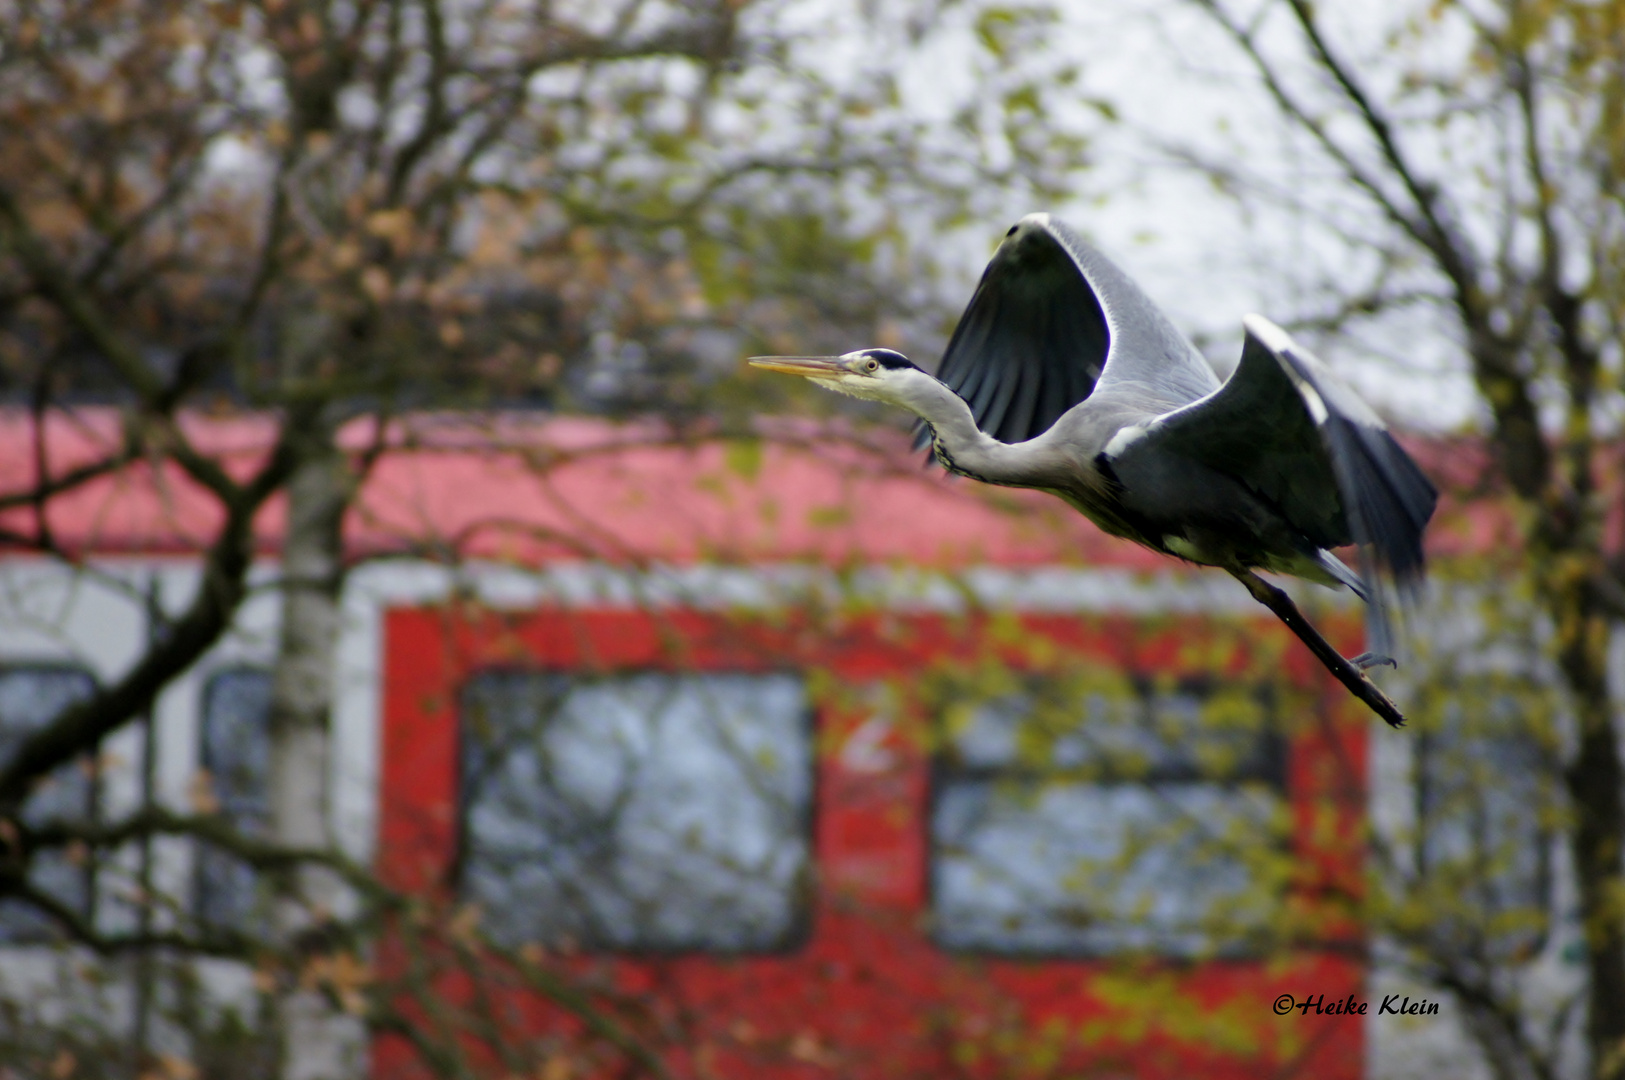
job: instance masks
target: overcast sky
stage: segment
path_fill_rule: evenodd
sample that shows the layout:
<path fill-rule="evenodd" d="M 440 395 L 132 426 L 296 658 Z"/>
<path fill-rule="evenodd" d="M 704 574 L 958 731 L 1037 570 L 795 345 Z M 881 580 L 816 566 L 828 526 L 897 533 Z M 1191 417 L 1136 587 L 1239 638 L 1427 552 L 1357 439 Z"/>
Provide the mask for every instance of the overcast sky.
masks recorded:
<path fill-rule="evenodd" d="M 1064 207 L 1007 206 L 999 221 L 989 221 L 980 252 L 972 240 L 964 255 L 969 282 L 1010 220 L 1029 210 L 1051 209 L 1095 239 L 1133 274 L 1224 371 L 1240 353 L 1242 314 L 1255 311 L 1284 322 L 1325 308 L 1305 284 L 1350 254 L 1332 249 L 1301 210 L 1264 203 L 1247 210 L 1216 191 L 1207 179 L 1173 163 L 1159 143 L 1191 143 L 1299 190 L 1326 182 L 1326 167 L 1287 138 L 1243 60 L 1202 16 L 1180 0 L 1072 0 L 1052 45 L 1082 65 L 1084 93 L 1108 99 L 1120 110 L 1122 123 L 1096 125 L 1092 169 L 1076 203 Z M 1480 407 L 1447 319 L 1416 313 L 1343 337 L 1312 343 L 1378 409 L 1405 426 L 1445 431 L 1471 423 Z M 1334 24 L 1347 54 L 1382 81 L 1385 33 L 1409 6 L 1398 0 L 1337 6 Z M 916 107 L 928 110 L 953 100 L 962 71 L 950 44 L 907 65 L 904 86 Z"/>

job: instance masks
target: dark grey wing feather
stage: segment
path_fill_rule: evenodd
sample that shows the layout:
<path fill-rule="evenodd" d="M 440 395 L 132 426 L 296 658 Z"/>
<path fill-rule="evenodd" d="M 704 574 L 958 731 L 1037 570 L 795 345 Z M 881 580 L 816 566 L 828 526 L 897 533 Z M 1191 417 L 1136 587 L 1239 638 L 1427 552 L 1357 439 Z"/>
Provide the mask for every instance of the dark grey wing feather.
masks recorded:
<path fill-rule="evenodd" d="M 1438 492 L 1415 463 L 1386 430 L 1376 429 L 1332 413 L 1320 428 L 1329 445 L 1352 534 L 1358 543 L 1369 543 L 1399 581 L 1408 584 L 1419 580 L 1424 569 L 1422 533 L 1436 506 Z"/>
<path fill-rule="evenodd" d="M 1352 537 L 1358 543 L 1372 547 L 1380 564 L 1385 565 L 1403 585 L 1418 582 L 1424 569 L 1423 532 L 1437 504 L 1437 490 L 1388 431 L 1378 416 L 1318 358 L 1295 344 L 1286 333 L 1267 320 L 1252 315 L 1246 322 L 1250 338 L 1256 338 L 1291 378 L 1295 388 L 1311 407 L 1312 418 L 1328 449 Z M 1317 398 L 1322 408 L 1312 407 Z"/>
<path fill-rule="evenodd" d="M 991 260 L 947 347 L 936 375 L 967 402 L 980 429 L 1006 444 L 1022 442 L 1043 433 L 1065 412 L 1090 395 L 1105 364 L 1111 340 L 1106 317 L 1095 294 L 1071 253 L 1036 215 L 1016 227 Z"/>
<path fill-rule="evenodd" d="M 1422 534 L 1438 500 L 1436 490 L 1374 412 L 1320 361 L 1267 319 L 1249 315 L 1244 321 L 1247 335 L 1240 364 L 1229 380 L 1213 394 L 1149 421 L 1143 429 L 1119 435 L 1121 453 L 1156 451 L 1181 455 L 1237 478 L 1277 506 L 1289 522 L 1317 547 L 1329 548 L 1351 543 L 1366 544 L 1403 587 L 1419 583 L 1424 567 Z"/>

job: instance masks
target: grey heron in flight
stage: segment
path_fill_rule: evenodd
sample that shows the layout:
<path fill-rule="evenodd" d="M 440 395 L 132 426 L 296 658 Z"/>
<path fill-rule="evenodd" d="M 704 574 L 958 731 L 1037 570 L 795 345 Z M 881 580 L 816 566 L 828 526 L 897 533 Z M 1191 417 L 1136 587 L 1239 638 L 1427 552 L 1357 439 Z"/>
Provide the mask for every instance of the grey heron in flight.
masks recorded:
<path fill-rule="evenodd" d="M 1126 274 L 1048 214 L 1031 214 L 1012 227 L 984 273 L 933 377 L 890 349 L 870 348 L 835 357 L 754 357 L 754 366 L 806 377 L 826 389 L 902 407 L 915 414 L 937 460 L 952 473 L 995 484 L 1044 490 L 1062 498 L 1107 532 L 1186 561 L 1225 569 L 1282 620 L 1350 690 L 1393 726 L 1404 724 L 1402 713 L 1363 673 L 1373 663 L 1391 663 L 1380 568 L 1406 593 L 1419 587 L 1424 569 L 1422 534 L 1438 499 L 1435 489 L 1370 408 L 1319 360 L 1268 319 L 1248 314 L 1241 362 L 1223 385 L 1203 357 Z M 1368 603 L 1368 653 L 1346 660 L 1310 625 L 1287 594 L 1258 577 L 1257 568 L 1350 588 Z M 1361 544 L 1363 578 L 1339 560 L 1331 548 Z"/>

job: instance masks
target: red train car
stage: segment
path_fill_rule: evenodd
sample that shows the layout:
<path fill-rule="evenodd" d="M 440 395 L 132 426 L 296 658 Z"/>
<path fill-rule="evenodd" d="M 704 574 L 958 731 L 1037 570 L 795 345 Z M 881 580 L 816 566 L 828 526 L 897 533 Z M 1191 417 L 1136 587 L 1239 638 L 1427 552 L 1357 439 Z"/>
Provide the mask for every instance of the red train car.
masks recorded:
<path fill-rule="evenodd" d="M 869 616 L 815 629 L 706 613 L 549 609 L 493 614 L 404 607 L 386 617 L 380 863 L 393 884 L 474 903 L 500 941 L 608 956 L 608 977 L 683 1017 L 694 1076 L 1160 1076 L 1361 1075 L 1361 1017 L 1274 1012 L 1280 994 L 1338 1002 L 1362 995 L 1357 940 L 1287 907 L 1351 884 L 1347 861 L 1358 857 L 1314 826 L 1324 812 L 1356 817 L 1360 740 L 1319 725 L 1211 738 L 1238 759 L 1205 773 L 1177 749 L 1134 738 L 1145 771 L 1134 777 L 1080 764 L 1089 751 L 1063 742 L 1047 753 L 1071 760 L 1045 777 L 988 717 L 1031 694 L 1001 694 L 961 732 L 932 737 L 950 674 L 985 664 L 999 630 L 983 617 Z M 1082 669 L 1132 687 L 1170 678 L 1165 735 L 1201 736 L 1170 719 L 1211 683 L 1211 672 L 1180 663 L 1190 633 L 1273 635 L 1265 624 L 1146 626 L 1131 618 L 1055 615 L 1019 619 L 1022 661 L 1040 640 L 1049 677 Z M 1282 950 L 1270 920 L 1298 918 L 1323 935 L 1319 947 Z M 625 708 L 623 743 L 608 747 L 580 727 Z M 514 721 L 541 717 L 569 734 L 529 743 Z M 1066 879 L 1092 857 L 1107 886 L 1069 890 Z M 1228 941 L 1204 924 L 1203 905 L 1229 902 Z M 375 1074 L 399 1075 L 408 1049 L 380 1046 Z M 1238 856 L 1232 846 L 1284 844 L 1275 859 Z M 829 688 L 810 711 L 802 687 L 809 679 Z M 508 739 L 509 760 L 493 765 L 489 744 Z M 757 767 L 730 770 L 725 741 L 739 755 Z M 1268 942 L 1265 955 L 1249 955 L 1247 930 Z"/>
<path fill-rule="evenodd" d="M 1365 1021 L 1340 1007 L 1364 995 L 1364 942 L 1342 913 L 1360 887 L 1366 733 L 1371 722 L 1234 583 L 1106 538 L 1054 499 L 957 482 L 916 467 L 899 439 L 789 426 L 745 440 L 683 438 L 661 428 L 492 416 L 421 419 L 373 468 L 345 536 L 359 562 L 347 587 L 334 716 L 334 831 L 391 885 L 455 912 L 473 963 L 422 964 L 407 916 L 378 949 L 377 972 L 412 984 L 395 1027 L 367 1049 L 379 1080 L 425 1074 L 411 1026 L 436 1024 L 436 1003 L 484 1002 L 491 1027 L 470 1033 L 475 1067 L 505 1074 L 504 1047 L 542 1048 L 547 1078 L 612 1074 L 623 1021 L 680 1077 L 1362 1076 Z M 158 797 L 183 803 L 196 770 L 234 761 L 275 641 L 273 591 L 246 606 L 231 637 L 158 702 Z M 197 585 L 187 554 L 212 525 L 206 501 L 175 480 L 92 483 L 53 512 L 58 540 L 180 594 Z M 182 904 L 231 905 L 203 858 L 180 852 L 151 875 Z M 263 454 L 269 428 L 254 421 L 195 421 L 195 438 L 226 453 Z M 130 651 L 109 615 L 77 617 L 92 665 L 114 673 Z M 78 442 L 117 437 L 117 416 L 84 414 L 57 434 L 56 461 L 71 462 Z M 53 644 L 0 631 L 0 665 L 59 664 Z M 1357 645 L 1357 613 L 1329 601 L 1316 615 L 1347 648 Z M 268 557 L 279 545 L 281 510 L 270 506 L 259 529 Z M 3 572 L 39 578 L 12 559 Z"/>
<path fill-rule="evenodd" d="M 540 958 L 568 954 L 577 972 L 636 996 L 676 1025 L 666 1057 L 678 1074 L 705 1077 L 1169 1076 L 1362 1075 L 1362 1018 L 1333 1008 L 1363 995 L 1360 939 L 1338 920 L 1337 898 L 1359 888 L 1365 724 L 1268 616 L 1214 583 L 1113 542 L 1029 499 L 879 466 L 869 447 L 832 440 L 821 445 L 636 447 L 548 476 L 554 498 L 584 513 L 636 571 L 595 595 L 393 606 L 382 620 L 380 867 L 394 885 L 459 902 L 498 942 Z M 544 1037 L 566 1012 L 514 989 L 515 1039 Z M 387 1038 L 375 1051 L 376 1076 L 409 1074 L 410 1047 Z M 1359 628 L 1346 611 L 1330 619 L 1350 645 Z M 1281 1011 L 1282 995 L 1320 1005 Z"/>

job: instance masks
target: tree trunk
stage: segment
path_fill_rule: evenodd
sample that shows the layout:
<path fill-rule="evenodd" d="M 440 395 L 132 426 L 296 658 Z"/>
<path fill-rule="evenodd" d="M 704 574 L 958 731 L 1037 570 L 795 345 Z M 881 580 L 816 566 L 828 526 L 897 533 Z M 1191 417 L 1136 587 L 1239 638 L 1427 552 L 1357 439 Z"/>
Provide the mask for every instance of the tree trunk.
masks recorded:
<path fill-rule="evenodd" d="M 1576 817 L 1573 833 L 1580 912 L 1587 949 L 1589 989 L 1584 1032 L 1592 1060 L 1592 1075 L 1600 1080 L 1625 1078 L 1625 948 L 1620 891 L 1625 875 L 1622 843 L 1625 839 L 1625 780 L 1606 677 L 1607 621 L 1602 613 L 1588 609 L 1581 587 L 1571 585 L 1554 595 L 1560 641 L 1559 661 L 1573 696 L 1579 725 L 1579 748 L 1563 779 Z"/>
<path fill-rule="evenodd" d="M 274 670 L 271 709 L 270 811 L 272 839 L 283 846 L 316 849 L 331 847 L 329 725 L 334 688 L 334 661 L 340 624 L 340 595 L 344 574 L 341 525 L 356 483 L 348 462 L 335 446 L 332 424 L 312 419 L 300 434 L 299 463 L 287 486 L 288 521 L 282 560 L 283 583 L 279 649 Z M 285 987 L 276 1011 L 282 1080 L 315 1080 L 347 1074 L 345 1024 L 331 1013 L 318 991 L 299 986 L 296 966 L 294 986 Z M 296 965 L 307 944 L 320 940 L 320 928 L 334 919 L 346 899 L 342 883 L 329 869 L 305 866 L 282 884 L 276 910 L 276 929 L 283 957 Z"/>

